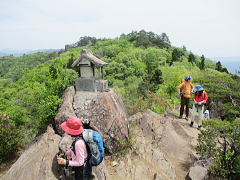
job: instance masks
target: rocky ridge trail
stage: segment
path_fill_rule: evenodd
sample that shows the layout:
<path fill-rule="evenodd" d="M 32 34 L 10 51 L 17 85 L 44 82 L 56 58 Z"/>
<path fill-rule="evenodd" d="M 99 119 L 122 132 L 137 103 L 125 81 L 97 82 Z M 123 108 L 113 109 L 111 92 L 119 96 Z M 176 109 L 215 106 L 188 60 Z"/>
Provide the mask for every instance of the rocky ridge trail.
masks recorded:
<path fill-rule="evenodd" d="M 174 114 L 176 110 L 160 115 L 148 110 L 144 112 L 140 112 L 128 118 L 121 99 L 115 91 L 110 89 L 107 92 L 97 93 L 75 92 L 73 86 L 66 89 L 63 98 L 64 100 L 55 119 L 56 129 L 59 130 L 59 125 L 69 116 L 76 116 L 80 118 L 88 118 L 92 125 L 96 126 L 102 133 L 107 154 L 102 164 L 93 170 L 95 176 L 94 180 L 118 180 L 122 179 L 129 180 L 137 180 L 141 179 L 148 180 L 180 180 L 185 179 L 190 167 L 197 158 L 194 148 L 197 143 L 197 136 L 199 131 L 195 128 L 190 127 L 188 122 L 184 119 L 176 119 Z M 20 157 L 12 166 L 5 175 L 0 178 L 6 180 L 16 179 L 33 180 L 44 179 L 48 180 L 57 179 L 58 177 L 56 166 L 56 154 L 58 151 L 58 145 L 61 137 L 54 133 L 53 129 L 49 127 L 47 132 L 35 143 L 27 150 Z M 120 141 L 123 145 L 128 143 L 129 138 L 131 147 L 127 149 L 119 156 L 118 148 Z"/>
<path fill-rule="evenodd" d="M 198 130 L 189 126 L 189 122 L 184 119 L 178 119 L 170 114 L 165 115 L 159 115 L 149 110 L 142 113 L 137 113 L 129 118 L 129 122 L 131 122 L 130 129 L 130 134 L 133 145 L 128 154 L 120 158 L 114 160 L 115 163 L 108 161 L 107 166 L 108 166 L 110 179 L 115 180 L 119 180 L 123 178 L 127 180 L 150 179 L 148 180 L 157 179 L 163 179 L 168 180 L 172 179 L 181 180 L 185 179 L 190 167 L 196 159 L 196 156 L 194 148 L 197 143 Z"/>

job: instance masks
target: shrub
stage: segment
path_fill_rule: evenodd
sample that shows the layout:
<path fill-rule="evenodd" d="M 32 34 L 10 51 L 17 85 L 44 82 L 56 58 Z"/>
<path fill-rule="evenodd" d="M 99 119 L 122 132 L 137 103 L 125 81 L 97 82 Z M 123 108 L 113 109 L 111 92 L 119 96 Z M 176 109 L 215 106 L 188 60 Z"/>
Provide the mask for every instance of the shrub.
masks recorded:
<path fill-rule="evenodd" d="M 0 127 L 0 137 L 1 141 L 0 146 L 0 163 L 1 163 L 6 160 L 15 156 L 19 148 L 22 144 L 23 140 L 23 132 L 19 129 L 13 126 L 5 124 L 1 124 Z"/>
<path fill-rule="evenodd" d="M 236 175 L 240 177 L 240 168 L 239 164 L 240 154 L 240 119 L 237 119 L 233 122 L 226 121 L 222 121 L 217 119 L 213 119 L 206 122 L 204 124 L 205 129 L 201 131 L 199 135 L 198 140 L 197 152 L 201 155 L 206 155 L 213 159 L 213 163 L 210 168 L 210 171 L 214 174 L 224 177 L 229 178 L 236 177 Z"/>

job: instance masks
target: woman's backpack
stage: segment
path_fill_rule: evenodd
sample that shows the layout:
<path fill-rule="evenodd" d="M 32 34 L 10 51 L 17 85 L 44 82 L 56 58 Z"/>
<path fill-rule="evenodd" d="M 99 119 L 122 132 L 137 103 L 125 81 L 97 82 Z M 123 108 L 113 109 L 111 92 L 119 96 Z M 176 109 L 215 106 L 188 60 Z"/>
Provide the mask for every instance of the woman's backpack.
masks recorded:
<path fill-rule="evenodd" d="M 99 165 L 102 161 L 104 157 L 104 150 L 103 141 L 101 136 L 98 132 L 91 129 L 84 129 L 84 131 L 80 137 L 81 139 L 82 137 L 85 142 L 86 143 L 89 156 L 89 163 L 91 166 L 95 166 Z M 73 146 L 73 151 L 75 154 L 75 145 L 76 141 L 80 138 L 76 138 L 74 142 L 73 143 L 72 148 Z"/>

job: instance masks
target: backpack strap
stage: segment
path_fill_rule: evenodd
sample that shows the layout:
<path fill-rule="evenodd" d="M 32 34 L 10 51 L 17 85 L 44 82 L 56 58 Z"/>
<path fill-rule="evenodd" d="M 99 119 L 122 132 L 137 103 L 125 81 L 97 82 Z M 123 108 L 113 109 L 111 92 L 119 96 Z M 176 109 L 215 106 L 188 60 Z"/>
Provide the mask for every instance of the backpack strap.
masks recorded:
<path fill-rule="evenodd" d="M 76 155 L 76 151 L 75 146 L 76 142 L 81 139 L 83 140 L 86 146 L 87 151 L 88 155 L 88 158 L 87 159 L 91 157 L 91 153 L 90 149 L 88 145 L 88 142 L 87 144 L 83 137 L 83 134 L 81 134 L 76 137 L 75 138 L 73 142 L 72 143 L 71 148 L 74 154 Z"/>
<path fill-rule="evenodd" d="M 72 143 L 71 148 L 74 154 L 76 155 L 75 145 L 78 140 L 83 139 L 84 140 L 82 134 L 81 134 L 77 136 L 76 136 L 73 142 Z M 84 141 L 84 142 L 85 142 L 86 141 Z"/>

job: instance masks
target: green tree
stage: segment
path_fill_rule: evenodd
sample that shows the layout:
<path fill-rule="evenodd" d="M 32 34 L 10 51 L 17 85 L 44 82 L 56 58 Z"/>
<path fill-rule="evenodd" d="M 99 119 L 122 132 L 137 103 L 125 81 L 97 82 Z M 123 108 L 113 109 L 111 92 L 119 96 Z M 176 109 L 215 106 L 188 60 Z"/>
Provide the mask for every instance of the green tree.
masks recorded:
<path fill-rule="evenodd" d="M 226 67 L 223 67 L 221 71 L 222 72 L 224 72 L 229 73 Z"/>
<path fill-rule="evenodd" d="M 82 46 L 95 45 L 97 41 L 98 40 L 94 37 L 86 36 L 82 37 L 81 36 L 77 44 L 79 44 L 77 45 L 81 47 Z"/>
<path fill-rule="evenodd" d="M 160 68 L 157 68 L 153 73 L 153 74 L 150 80 L 150 85 L 151 83 L 152 89 L 150 89 L 154 92 L 158 89 L 158 85 L 163 83 L 164 81 L 163 82 L 162 72 Z"/>
<path fill-rule="evenodd" d="M 236 119 L 235 121 L 231 123 L 227 121 L 223 121 L 216 119 L 205 121 L 204 125 L 205 129 L 200 132 L 198 139 L 197 151 L 201 156 L 205 155 L 213 159 L 213 163 L 210 168 L 210 169 L 213 174 L 221 176 L 227 178 L 232 178 L 237 176 L 240 177 L 240 148 L 240 119 Z"/>
<path fill-rule="evenodd" d="M 55 65 L 53 64 L 49 67 L 49 71 L 50 75 L 53 79 L 57 79 L 58 75 L 57 69 L 53 66 Z"/>
<path fill-rule="evenodd" d="M 205 58 L 203 54 L 201 57 L 200 68 L 201 70 L 205 69 Z"/>
<path fill-rule="evenodd" d="M 215 67 L 216 70 L 221 72 L 222 70 L 222 66 L 220 61 L 219 60 L 216 64 L 216 69 Z"/>
<path fill-rule="evenodd" d="M 193 53 L 190 53 L 188 57 L 188 62 L 193 63 L 191 64 L 195 63 L 195 57 Z"/>
<path fill-rule="evenodd" d="M 175 62 L 180 60 L 180 57 L 184 55 L 183 51 L 182 51 L 179 49 L 175 48 L 172 52 L 172 62 Z"/>
<path fill-rule="evenodd" d="M 126 35 L 124 34 L 121 35 L 121 38 L 124 38 L 130 41 L 131 42 L 135 42 L 135 44 L 137 47 L 141 46 L 145 47 L 156 46 L 160 48 L 167 48 L 171 46 L 171 44 L 169 38 L 166 34 L 167 33 L 163 33 L 160 35 L 156 34 L 150 31 L 151 32 L 148 32 L 144 30 L 140 30 L 139 32 L 135 31 L 133 31 L 129 34 Z"/>

